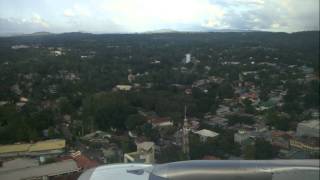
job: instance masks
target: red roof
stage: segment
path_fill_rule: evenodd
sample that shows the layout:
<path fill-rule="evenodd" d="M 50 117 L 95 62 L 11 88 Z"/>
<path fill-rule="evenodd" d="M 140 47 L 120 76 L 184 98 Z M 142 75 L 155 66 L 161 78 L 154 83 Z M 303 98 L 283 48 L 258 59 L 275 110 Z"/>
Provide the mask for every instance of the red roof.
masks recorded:
<path fill-rule="evenodd" d="M 159 118 L 155 118 L 151 119 L 152 124 L 160 124 L 166 122 L 170 122 L 170 118 L 168 117 L 157 117 Z"/>
<path fill-rule="evenodd" d="M 203 157 L 203 160 L 219 160 L 221 159 L 215 156 L 209 155 L 207 155 Z"/>

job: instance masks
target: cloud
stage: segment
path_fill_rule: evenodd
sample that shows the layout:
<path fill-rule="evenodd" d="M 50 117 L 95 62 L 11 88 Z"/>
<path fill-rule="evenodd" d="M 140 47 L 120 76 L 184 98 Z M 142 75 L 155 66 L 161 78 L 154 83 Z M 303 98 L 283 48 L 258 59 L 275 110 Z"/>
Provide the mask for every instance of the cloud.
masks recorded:
<path fill-rule="evenodd" d="M 63 15 L 67 17 L 71 17 L 75 16 L 75 14 L 72 9 L 66 9 L 63 14 L 65 14 Z"/>
<path fill-rule="evenodd" d="M 91 16 L 91 13 L 89 9 L 82 5 L 78 4 L 74 4 L 72 8 L 65 9 L 63 15 L 66 17 L 76 17 L 74 16 L 86 17 Z"/>
<path fill-rule="evenodd" d="M 151 0 L 133 0 L 129 1 L 125 0 L 111 0 L 100 3 L 101 10 L 108 14 L 111 19 L 116 22 L 120 24 L 129 26 L 129 28 L 137 30 L 146 30 L 146 28 L 161 28 L 161 26 L 168 26 L 173 25 L 178 23 L 191 24 L 200 24 L 204 22 L 209 20 L 217 22 L 223 17 L 224 13 L 223 9 L 205 0 L 200 1 L 198 0 L 163 0 L 159 1 Z"/>
<path fill-rule="evenodd" d="M 238 0 L 236 1 L 227 1 L 230 3 L 224 4 L 225 10 L 225 16 L 223 21 L 227 23 L 231 28 L 238 29 L 253 29 L 258 30 L 279 31 L 283 31 L 290 32 L 294 31 L 313 30 L 319 30 L 319 2 L 311 1 L 287 0 L 278 1 L 276 0 L 262 1 L 264 0 Z M 248 2 L 252 6 L 247 6 Z M 214 1 L 219 4 L 219 1 Z"/>
<path fill-rule="evenodd" d="M 48 28 L 49 26 L 49 25 L 39 14 L 35 13 L 33 13 L 31 20 L 32 23 L 41 25 L 43 27 Z"/>
<path fill-rule="evenodd" d="M 90 31 L 113 32 L 120 31 L 139 32 L 158 29 L 195 30 L 209 29 L 247 29 L 277 31 L 286 31 L 288 32 L 306 30 L 319 30 L 319 1 L 315 0 L 308 0 L 304 1 L 298 0 L 208 0 L 84 0 L 57 0 L 53 1 L 49 0 L 40 2 L 31 0 L 26 3 L 22 3 L 18 6 L 13 2 L 19 0 L 13 0 L 0 6 L 0 18 L 6 19 L 6 23 L 10 22 L 13 27 L 18 27 L 24 29 L 23 25 L 33 29 L 53 31 Z M 21 8 L 18 13 L 17 7 Z"/>
<path fill-rule="evenodd" d="M 28 19 L 22 18 L 24 19 L 10 18 L 0 18 L 0 32 L 1 34 L 12 33 L 31 33 L 39 31 L 46 31 L 49 29 L 42 24 L 44 22 L 39 22 L 39 21 L 38 17 L 35 17 L 35 19 Z"/>

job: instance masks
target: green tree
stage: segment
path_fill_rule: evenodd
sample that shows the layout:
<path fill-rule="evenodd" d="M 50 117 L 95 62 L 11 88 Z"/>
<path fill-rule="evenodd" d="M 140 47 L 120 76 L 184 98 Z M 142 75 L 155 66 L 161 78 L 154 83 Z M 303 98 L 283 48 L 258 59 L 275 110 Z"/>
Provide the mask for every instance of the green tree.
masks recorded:
<path fill-rule="evenodd" d="M 255 159 L 271 159 L 277 156 L 278 150 L 274 148 L 273 147 L 268 141 L 258 138 L 255 142 Z"/>
<path fill-rule="evenodd" d="M 243 150 L 243 155 L 244 159 L 251 160 L 255 159 L 256 150 L 254 145 L 246 145 Z"/>
<path fill-rule="evenodd" d="M 138 128 L 143 124 L 146 122 L 144 117 L 139 114 L 132 114 L 134 115 L 129 115 L 126 120 L 125 123 L 127 129 L 130 130 L 134 130 Z"/>

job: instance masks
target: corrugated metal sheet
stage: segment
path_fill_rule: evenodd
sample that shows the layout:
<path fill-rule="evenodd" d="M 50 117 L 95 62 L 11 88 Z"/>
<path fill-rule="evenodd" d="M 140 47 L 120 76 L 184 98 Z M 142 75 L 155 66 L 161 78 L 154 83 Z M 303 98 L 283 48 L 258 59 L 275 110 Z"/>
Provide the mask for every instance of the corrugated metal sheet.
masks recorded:
<path fill-rule="evenodd" d="M 34 167 L 26 168 L 8 172 L 0 173 L 0 179 L 3 180 L 14 180 L 29 179 L 46 176 L 55 176 L 78 171 L 79 169 L 75 161 L 73 160 L 68 160 L 60 162 Z"/>
<path fill-rule="evenodd" d="M 29 150 L 27 149 L 29 149 L 31 145 L 29 144 L 16 144 L 12 145 L 1 145 L 0 148 L 0 154 L 5 153 L 11 153 L 24 152 Z"/>
<path fill-rule="evenodd" d="M 52 140 L 40 141 L 39 142 L 32 144 L 22 144 L 4 145 L 0 145 L 0 154 L 10 153 L 29 152 L 46 151 L 50 150 L 61 149 L 65 148 L 66 143 L 64 139 L 56 139 Z"/>

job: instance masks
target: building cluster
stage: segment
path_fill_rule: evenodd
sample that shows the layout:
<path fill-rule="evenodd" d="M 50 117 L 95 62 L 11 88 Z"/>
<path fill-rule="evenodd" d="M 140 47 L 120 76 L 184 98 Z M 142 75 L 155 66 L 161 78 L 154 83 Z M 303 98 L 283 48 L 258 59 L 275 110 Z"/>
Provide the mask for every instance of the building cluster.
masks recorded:
<path fill-rule="evenodd" d="M 274 57 L 272 62 L 256 62 L 252 56 L 247 59 L 251 62 L 245 64 L 234 59 L 227 61 L 220 53 L 216 64 L 222 67 L 255 66 L 235 73 L 229 72 L 217 74 L 212 73 L 213 66 L 198 66 L 201 62 L 188 52 L 178 66 L 169 70 L 186 75 L 196 72 L 198 78 L 187 84 L 171 83 L 166 85 L 185 97 L 192 99 L 196 89 L 208 96 L 212 91 L 212 86 L 220 87 L 226 83 L 231 85 L 221 91 L 217 91 L 214 99 L 209 99 L 217 103 L 208 112 L 196 117 L 187 117 L 186 107 L 184 117 L 178 120 L 168 114 L 157 115 L 157 112 L 145 110 L 139 107 L 138 113 L 145 118 L 145 123 L 150 125 L 151 129 L 156 129 L 159 134 L 157 141 L 150 141 L 151 137 L 146 137 L 132 130 L 125 132 L 120 132 L 115 129 L 105 132 L 92 125 L 91 132 L 84 134 L 84 132 L 75 135 L 70 131 L 75 127 L 83 128 L 83 124 L 78 125 L 79 121 L 73 119 L 73 117 L 81 117 L 83 107 L 72 115 L 67 113 L 60 115 L 58 123 L 53 131 L 59 129 L 68 141 L 73 142 L 67 145 L 65 139 L 53 139 L 30 143 L 20 143 L 5 145 L 0 145 L 0 179 L 52 179 L 63 176 L 71 179 L 83 171 L 104 163 L 157 163 L 157 159 L 164 149 L 173 146 L 178 148 L 180 153 L 188 159 L 193 148 L 190 143 L 190 135 L 198 138 L 200 143 L 211 142 L 223 137 L 217 129 L 227 130 L 233 133 L 233 141 L 240 146 L 242 150 L 249 145 L 254 145 L 257 139 L 263 139 L 279 150 L 278 158 L 284 158 L 291 159 L 319 157 L 319 110 L 313 110 L 311 118 L 299 119 L 296 130 L 287 131 L 279 130 L 267 123 L 273 120 L 263 116 L 268 110 L 278 109 L 282 115 L 287 116 L 282 110 L 285 98 L 288 93 L 288 89 L 285 85 L 286 81 L 275 74 L 267 74 L 271 81 L 280 81 L 280 83 L 271 88 L 269 92 L 264 92 L 262 86 L 266 83 L 272 84 L 273 82 L 256 83 L 266 71 L 266 68 L 277 69 L 282 76 L 287 76 L 276 62 L 280 58 Z M 68 83 L 75 84 L 85 77 L 75 70 L 67 70 L 63 69 L 49 73 L 43 77 L 36 73 L 17 74 L 19 81 L 9 86 L 10 91 L 18 98 L 11 100 L 0 100 L 0 107 L 9 104 L 13 104 L 19 109 L 34 101 L 29 95 L 33 92 L 36 79 L 45 84 L 39 91 L 45 94 L 41 98 L 40 109 L 52 109 L 60 112 L 58 105 L 63 103 L 63 98 L 49 99 L 48 96 L 57 96 L 63 89 L 61 84 Z M 123 81 L 112 84 L 113 90 L 125 94 L 133 91 L 137 92 L 154 87 L 156 83 L 148 80 L 144 84 L 140 83 L 141 79 L 150 76 L 149 72 L 135 73 L 130 68 Z M 314 80 L 318 80 L 312 68 L 306 66 L 290 65 L 283 69 L 293 71 L 298 70 L 304 75 L 295 81 L 303 84 Z M 66 55 L 68 50 L 64 48 L 56 48 L 48 47 L 49 55 L 58 57 Z M 96 54 L 93 50 L 80 53 L 81 62 L 94 58 Z M 162 66 L 166 61 L 154 59 L 147 65 L 154 67 Z M 125 142 L 134 142 L 135 150 L 131 152 L 123 152 L 126 146 Z M 30 48 L 26 45 L 15 45 L 10 48 L 16 50 Z M 206 159 L 221 159 L 209 154 L 202 157 Z M 230 91 L 232 95 L 227 98 L 223 97 L 224 91 Z M 82 96 L 82 92 L 73 92 L 72 97 Z M 44 129 L 44 137 L 49 138 L 49 129 Z M 237 159 L 245 158 L 242 153 Z M 268 55 L 265 59 L 272 59 Z M 232 81 L 231 76 L 236 76 Z M 226 155 L 231 159 L 231 155 Z"/>
<path fill-rule="evenodd" d="M 66 141 L 63 139 L 53 139 L 51 140 L 40 141 L 33 143 L 16 144 L 4 145 L 0 145 L 0 179 L 20 180 L 23 179 L 29 180 L 38 179 L 53 179 L 58 178 L 76 179 L 83 171 L 99 165 L 99 163 L 95 161 L 90 159 L 79 151 L 75 152 L 67 151 L 66 145 Z"/>

